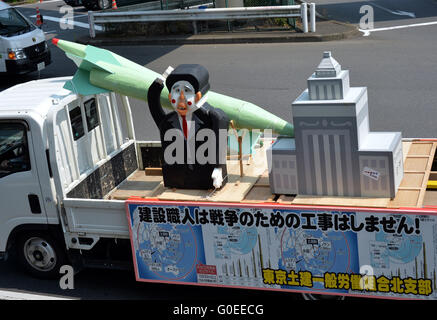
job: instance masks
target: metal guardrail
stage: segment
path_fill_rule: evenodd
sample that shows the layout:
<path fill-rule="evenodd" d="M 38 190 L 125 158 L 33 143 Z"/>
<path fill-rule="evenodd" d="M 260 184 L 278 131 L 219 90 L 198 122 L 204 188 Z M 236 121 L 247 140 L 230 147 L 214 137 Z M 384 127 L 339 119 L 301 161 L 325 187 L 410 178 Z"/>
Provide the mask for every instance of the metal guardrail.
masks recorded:
<path fill-rule="evenodd" d="M 143 22 L 183 21 L 193 21 L 194 33 L 196 32 L 195 22 L 200 21 L 223 20 L 241 20 L 267 18 L 301 18 L 304 33 L 316 31 L 316 16 L 314 3 L 309 4 L 310 10 L 310 23 L 308 23 L 308 3 L 303 3 L 299 5 L 258 7 L 217 8 L 206 9 L 166 10 L 141 11 L 129 12 L 117 12 L 97 13 L 90 10 L 88 13 L 90 37 L 95 39 L 95 24 L 116 23 Z"/>
<path fill-rule="evenodd" d="M 161 10 L 178 9 L 192 7 L 200 5 L 204 5 L 209 4 L 210 1 L 206 0 L 167 0 L 165 1 L 161 0 L 153 1 L 131 5 L 118 7 L 117 12 L 124 12 L 157 10 Z M 99 12 L 100 13 L 110 13 L 114 12 L 112 8 L 109 8 Z"/>

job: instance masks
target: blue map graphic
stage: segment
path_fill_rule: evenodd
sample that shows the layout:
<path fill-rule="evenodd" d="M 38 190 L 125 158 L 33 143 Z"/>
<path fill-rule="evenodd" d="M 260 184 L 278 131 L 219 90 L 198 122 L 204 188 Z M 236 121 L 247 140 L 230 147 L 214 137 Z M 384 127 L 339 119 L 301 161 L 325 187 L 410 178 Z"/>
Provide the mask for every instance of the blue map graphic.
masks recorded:
<path fill-rule="evenodd" d="M 423 239 L 421 235 L 413 234 L 409 234 L 386 233 L 381 231 L 375 235 L 375 240 L 384 243 L 386 248 L 385 254 L 387 254 L 391 261 L 399 263 L 407 263 L 412 261 L 418 256 L 422 249 L 423 243 Z M 406 221 L 405 221 L 407 225 L 414 225 L 413 221 L 410 217 L 406 217 Z M 398 223 L 401 217 L 402 216 L 397 215 L 391 215 Z"/>
<path fill-rule="evenodd" d="M 137 234 L 138 248 L 136 253 L 138 265 L 138 271 L 141 278 L 174 281 L 176 280 L 196 282 L 197 278 L 196 271 L 196 264 L 205 262 L 201 232 L 201 228 L 188 225 L 150 224 L 143 223 L 138 226 Z"/>
<path fill-rule="evenodd" d="M 356 235 L 351 232 L 336 232 L 334 231 L 326 232 L 319 230 L 285 229 L 282 234 L 281 239 L 281 257 L 278 264 L 280 269 L 285 269 L 288 273 L 291 269 L 297 273 L 300 271 L 309 271 L 313 276 L 323 277 L 325 272 L 342 273 L 359 273 Z M 322 282 L 314 283 L 312 290 L 324 289 L 324 285 Z M 292 286 L 283 286 L 287 288 Z"/>
<path fill-rule="evenodd" d="M 237 226 L 228 227 L 222 226 L 217 227 L 217 233 L 219 237 L 223 241 L 216 241 L 214 245 L 215 247 L 215 254 L 216 258 L 225 258 L 229 259 L 232 254 L 244 255 L 250 253 L 255 246 L 257 242 L 258 232 L 256 227 L 245 228 L 237 225 Z"/>

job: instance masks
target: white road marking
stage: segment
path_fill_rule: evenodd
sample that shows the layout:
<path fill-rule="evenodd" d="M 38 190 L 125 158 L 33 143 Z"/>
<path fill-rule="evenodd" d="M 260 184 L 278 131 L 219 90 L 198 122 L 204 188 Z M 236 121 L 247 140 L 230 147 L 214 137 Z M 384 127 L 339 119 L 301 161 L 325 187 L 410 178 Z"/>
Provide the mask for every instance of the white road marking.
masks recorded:
<path fill-rule="evenodd" d="M 26 293 L 7 290 L 0 290 L 0 300 L 73 300 L 70 298 L 61 297 L 45 295 L 33 294 Z"/>
<path fill-rule="evenodd" d="M 364 33 L 363 36 L 369 36 L 372 32 L 385 31 L 401 29 L 417 27 L 435 25 L 437 25 L 437 21 L 432 22 L 420 23 L 405 25 L 397 26 L 381 28 L 367 29 L 357 29 L 360 31 Z"/>
<path fill-rule="evenodd" d="M 61 21 L 62 19 L 62 23 L 66 25 L 71 25 L 83 28 L 89 29 L 89 25 L 88 23 L 78 22 L 70 19 L 64 18 L 60 18 L 48 16 L 44 15 L 43 18 L 45 20 L 61 23 Z M 103 29 L 101 26 L 95 25 L 95 30 L 100 31 L 104 30 Z M 32 15 L 31 18 L 36 18 L 36 15 Z"/>
<path fill-rule="evenodd" d="M 377 3 L 372 3 L 372 5 L 380 9 L 395 15 L 409 16 L 409 17 L 413 18 L 417 17 L 415 15 L 415 13 L 403 11 L 397 10 L 391 10 L 376 4 Z"/>

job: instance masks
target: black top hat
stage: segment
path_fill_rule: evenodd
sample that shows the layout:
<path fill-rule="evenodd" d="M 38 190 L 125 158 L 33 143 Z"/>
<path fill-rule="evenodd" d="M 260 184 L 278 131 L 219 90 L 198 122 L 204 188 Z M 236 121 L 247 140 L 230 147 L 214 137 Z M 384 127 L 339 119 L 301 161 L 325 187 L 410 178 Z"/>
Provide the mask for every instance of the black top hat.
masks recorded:
<path fill-rule="evenodd" d="M 182 80 L 187 81 L 194 87 L 196 93 L 199 91 L 204 95 L 208 91 L 210 87 L 209 82 L 209 74 L 206 68 L 201 65 L 197 64 L 182 64 L 177 66 L 167 78 L 166 81 L 166 85 L 169 91 L 170 91 L 175 82 Z"/>

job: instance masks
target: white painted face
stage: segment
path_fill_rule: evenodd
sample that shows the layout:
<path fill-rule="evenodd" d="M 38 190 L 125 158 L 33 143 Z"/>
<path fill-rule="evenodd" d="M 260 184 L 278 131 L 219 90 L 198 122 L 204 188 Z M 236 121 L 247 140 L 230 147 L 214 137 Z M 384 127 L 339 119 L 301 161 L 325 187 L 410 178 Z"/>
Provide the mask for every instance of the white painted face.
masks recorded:
<path fill-rule="evenodd" d="M 193 87 L 189 82 L 181 80 L 177 82 L 172 86 L 170 94 L 170 101 L 174 109 L 181 115 L 185 116 L 189 112 L 190 112 L 194 109 L 196 101 L 196 95 L 195 91 Z"/>

